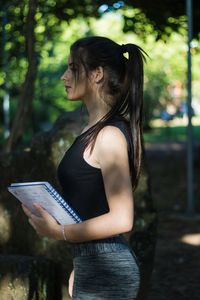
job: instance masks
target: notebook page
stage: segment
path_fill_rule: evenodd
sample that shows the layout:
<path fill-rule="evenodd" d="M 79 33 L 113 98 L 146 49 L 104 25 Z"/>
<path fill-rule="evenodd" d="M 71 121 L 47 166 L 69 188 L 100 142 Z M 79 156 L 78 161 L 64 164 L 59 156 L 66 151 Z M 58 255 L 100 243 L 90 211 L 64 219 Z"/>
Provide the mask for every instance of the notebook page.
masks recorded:
<path fill-rule="evenodd" d="M 76 223 L 72 217 L 68 214 L 66 210 L 59 205 L 56 201 L 46 189 L 44 185 L 40 184 L 42 185 L 35 185 L 33 186 L 29 185 L 25 185 L 14 187 L 12 186 L 7 189 L 26 206 L 34 213 L 36 213 L 35 209 L 33 207 L 33 203 L 37 203 L 43 207 L 45 209 L 61 224 L 72 224 Z"/>

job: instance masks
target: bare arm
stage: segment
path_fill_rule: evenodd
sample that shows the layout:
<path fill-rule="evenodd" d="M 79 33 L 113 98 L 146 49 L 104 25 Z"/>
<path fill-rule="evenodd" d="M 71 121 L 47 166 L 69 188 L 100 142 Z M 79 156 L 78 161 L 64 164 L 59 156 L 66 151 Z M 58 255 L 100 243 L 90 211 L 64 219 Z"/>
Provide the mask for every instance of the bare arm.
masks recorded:
<path fill-rule="evenodd" d="M 98 135 L 95 146 L 95 157 L 100 167 L 102 172 L 106 195 L 109 207 L 109 212 L 100 216 L 88 220 L 78 224 L 66 225 L 64 227 L 65 234 L 69 242 L 81 242 L 109 237 L 130 231 L 133 225 L 133 197 L 130 176 L 128 158 L 127 143 L 125 137 L 118 128 L 111 126 L 106 126 Z M 36 208 L 40 213 L 41 217 L 36 217 L 24 208 L 25 213 L 28 215 L 30 223 L 40 235 L 44 235 L 59 240 L 63 240 L 63 237 L 61 227 L 47 212 L 37 205 Z"/>
<path fill-rule="evenodd" d="M 79 224 L 67 225 L 65 227 L 65 233 L 70 242 L 81 242 L 89 240 L 100 239 L 130 231 L 133 225 L 133 199 L 128 160 L 127 142 L 124 136 L 118 128 L 111 126 L 106 126 L 100 133 L 95 144 L 97 156 L 96 157 L 100 165 L 103 177 L 106 195 L 110 211 L 103 215 L 90 219 Z"/>

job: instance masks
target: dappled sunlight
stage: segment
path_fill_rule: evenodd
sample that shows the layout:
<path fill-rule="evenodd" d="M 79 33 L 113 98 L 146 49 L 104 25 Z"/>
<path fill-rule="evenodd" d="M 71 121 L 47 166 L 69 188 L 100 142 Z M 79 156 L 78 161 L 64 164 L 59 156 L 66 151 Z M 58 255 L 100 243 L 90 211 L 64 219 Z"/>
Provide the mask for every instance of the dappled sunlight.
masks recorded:
<path fill-rule="evenodd" d="M 0 244 L 2 245 L 7 243 L 11 237 L 12 232 L 11 227 L 11 216 L 8 212 L 3 205 L 0 205 Z"/>
<path fill-rule="evenodd" d="M 185 116 L 182 118 L 174 118 L 173 120 L 167 121 L 167 122 L 159 118 L 159 119 L 150 120 L 152 121 L 150 123 L 152 127 L 162 127 L 166 126 L 166 123 L 168 127 L 184 126 L 182 127 L 187 126 L 188 122 L 188 118 Z M 192 119 L 192 124 L 195 126 L 200 125 L 200 116 L 194 116 Z"/>
<path fill-rule="evenodd" d="M 23 279 L 18 276 L 17 276 L 14 278 L 13 274 L 9 273 L 8 273 L 1 277 L 0 283 L 1 299 L 27 299 L 29 295 L 29 291 L 28 282 L 29 282 L 28 277 Z"/>
<path fill-rule="evenodd" d="M 200 246 L 200 233 L 189 233 L 191 234 L 186 234 L 181 237 L 180 241 L 189 245 L 196 246 Z"/>
<path fill-rule="evenodd" d="M 157 119 L 151 120 L 150 125 L 151 130 L 148 130 L 144 132 L 144 138 L 146 142 L 167 142 L 171 141 L 176 142 L 186 142 L 187 140 L 187 129 L 188 119 L 185 117 L 181 118 L 175 118 L 172 120 L 166 121 L 161 119 Z M 200 137 L 200 117 L 195 115 L 192 119 L 193 131 L 193 137 L 195 141 L 199 141 Z"/>
<path fill-rule="evenodd" d="M 17 255 L 0 255 L 0 299 L 3 300 L 13 299 L 17 300 L 32 299 L 54 299 L 61 300 L 61 279 L 60 275 L 56 271 L 57 269 L 55 264 L 51 261 L 45 258 L 40 257 L 36 257 Z"/>

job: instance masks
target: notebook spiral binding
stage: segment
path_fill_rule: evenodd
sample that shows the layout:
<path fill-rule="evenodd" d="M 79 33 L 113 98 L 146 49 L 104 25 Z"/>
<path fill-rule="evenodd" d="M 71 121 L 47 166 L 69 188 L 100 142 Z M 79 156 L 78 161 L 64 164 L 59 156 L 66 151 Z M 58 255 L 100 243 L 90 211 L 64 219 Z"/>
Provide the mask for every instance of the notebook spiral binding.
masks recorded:
<path fill-rule="evenodd" d="M 75 212 L 66 202 L 56 191 L 52 186 L 47 186 L 45 185 L 46 190 L 51 194 L 54 199 L 66 210 L 68 211 L 68 212 L 74 220 L 76 223 L 80 223 L 82 221 L 80 217 Z"/>

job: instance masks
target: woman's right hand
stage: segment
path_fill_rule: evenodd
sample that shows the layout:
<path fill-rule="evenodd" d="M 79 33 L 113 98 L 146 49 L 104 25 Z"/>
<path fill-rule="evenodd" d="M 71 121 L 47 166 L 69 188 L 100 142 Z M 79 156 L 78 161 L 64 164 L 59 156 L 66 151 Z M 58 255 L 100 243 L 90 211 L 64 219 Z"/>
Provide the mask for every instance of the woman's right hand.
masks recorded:
<path fill-rule="evenodd" d="M 73 287 L 74 281 L 74 270 L 72 270 L 72 271 L 69 278 L 68 285 L 68 291 L 71 298 L 72 296 Z"/>

